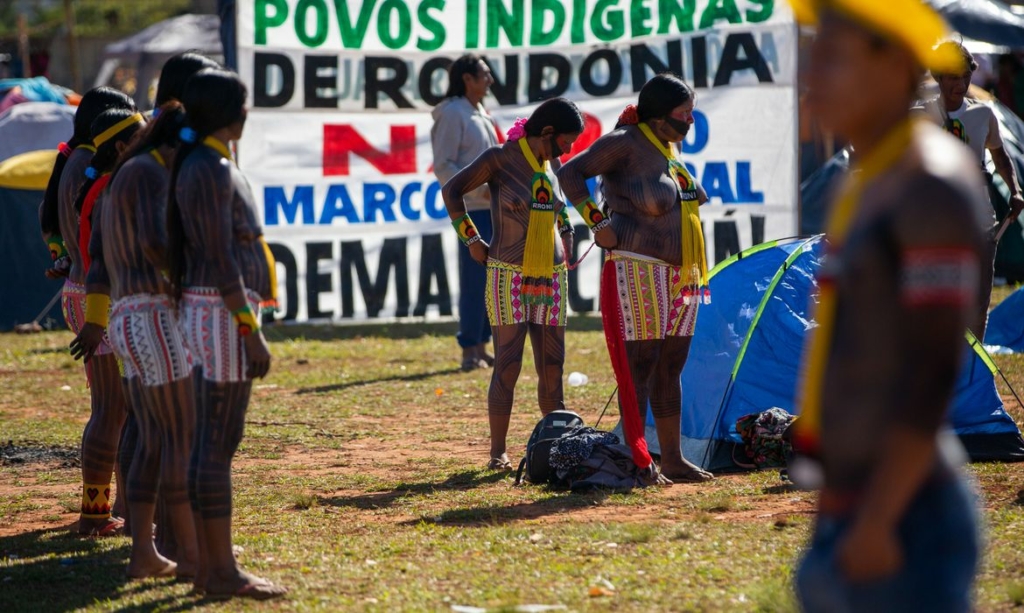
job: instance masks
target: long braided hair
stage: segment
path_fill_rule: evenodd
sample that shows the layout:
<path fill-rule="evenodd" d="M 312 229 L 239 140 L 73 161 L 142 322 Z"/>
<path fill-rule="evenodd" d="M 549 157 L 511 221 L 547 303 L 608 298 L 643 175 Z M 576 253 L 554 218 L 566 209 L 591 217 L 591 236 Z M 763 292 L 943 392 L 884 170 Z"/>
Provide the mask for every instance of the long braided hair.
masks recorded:
<path fill-rule="evenodd" d="M 40 225 L 44 234 L 60 234 L 58 197 L 60 181 L 70 152 L 80 145 L 92 143 L 91 125 L 101 113 L 112 108 L 128 109 L 134 112 L 135 106 L 131 98 L 122 92 L 109 87 L 100 87 L 91 90 L 84 94 L 76 112 L 74 120 L 74 132 L 71 138 L 66 144 L 66 149 L 56 156 L 54 167 L 48 182 L 40 210 Z"/>
<path fill-rule="evenodd" d="M 190 155 L 201 145 L 204 138 L 223 128 L 245 120 L 245 103 L 248 93 L 244 84 L 236 73 L 217 69 L 205 69 L 192 76 L 186 84 L 181 101 L 186 110 L 183 127 L 180 133 L 181 143 L 172 166 L 168 190 L 167 222 L 169 275 L 175 298 L 180 299 L 183 286 L 185 267 L 184 247 L 185 243 L 184 226 L 180 207 L 177 196 L 177 184 L 181 168 Z"/>
<path fill-rule="evenodd" d="M 140 122 L 133 122 L 126 125 L 98 146 L 86 171 L 87 178 L 80 188 L 74 204 L 75 210 L 80 213 L 87 195 L 100 176 L 112 170 L 119 156 L 118 144 L 127 144 L 132 137 L 145 125 Z M 137 114 L 132 110 L 119 108 L 114 108 L 103 112 L 94 121 L 91 127 L 91 134 L 94 139 L 114 128 L 120 123 L 126 122 Z"/>

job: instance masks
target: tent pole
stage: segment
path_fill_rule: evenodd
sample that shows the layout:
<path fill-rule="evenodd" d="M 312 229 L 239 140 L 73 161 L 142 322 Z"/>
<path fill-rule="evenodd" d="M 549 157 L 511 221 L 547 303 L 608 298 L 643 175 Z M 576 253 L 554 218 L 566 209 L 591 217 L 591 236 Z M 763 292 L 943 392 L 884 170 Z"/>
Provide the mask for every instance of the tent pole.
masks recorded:
<path fill-rule="evenodd" d="M 83 92 L 83 83 L 79 64 L 77 38 L 75 31 L 75 19 L 74 12 L 71 0 L 64 0 L 65 15 L 67 28 L 67 41 L 69 52 L 69 62 L 74 88 L 76 92 Z"/>
<path fill-rule="evenodd" d="M 1024 402 L 1021 401 L 1021 399 L 1006 377 L 1001 368 L 997 367 L 997 371 L 1007 387 L 1009 389 L 1021 408 L 1024 409 Z"/>
<path fill-rule="evenodd" d="M 25 78 L 31 78 L 32 74 L 30 56 L 29 31 L 26 14 L 23 12 L 19 12 L 17 20 L 18 44 L 18 53 L 21 59 L 22 69 L 22 76 Z"/>
<path fill-rule="evenodd" d="M 606 412 L 615 396 L 618 391 L 617 385 L 613 390 L 611 394 L 594 427 L 595 431 L 597 429 L 601 422 Z"/>

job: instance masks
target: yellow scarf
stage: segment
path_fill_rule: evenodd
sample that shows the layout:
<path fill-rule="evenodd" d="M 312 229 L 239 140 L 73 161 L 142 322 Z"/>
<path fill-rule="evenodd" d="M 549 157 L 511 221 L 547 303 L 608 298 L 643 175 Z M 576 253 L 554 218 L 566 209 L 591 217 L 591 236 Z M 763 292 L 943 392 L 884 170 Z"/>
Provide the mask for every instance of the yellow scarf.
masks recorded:
<path fill-rule="evenodd" d="M 684 286 L 682 290 L 684 302 L 689 304 L 692 300 L 710 303 L 710 292 L 708 288 L 708 272 L 705 243 L 699 213 L 699 203 L 695 181 L 686 168 L 677 158 L 671 145 L 666 146 L 656 137 L 650 127 L 645 123 L 639 123 L 639 128 L 645 136 L 662 154 L 668 161 L 670 175 L 676 183 L 681 207 L 681 241 L 682 251 L 680 283 Z"/>
<path fill-rule="evenodd" d="M 261 303 L 261 307 L 268 307 L 276 309 L 278 305 L 278 286 L 276 272 L 276 262 L 273 256 L 270 248 L 266 241 L 264 236 L 261 234 L 258 239 L 263 249 L 267 265 L 270 285 L 270 299 Z M 223 142 L 211 136 L 208 136 L 203 139 L 203 144 L 218 152 L 221 156 L 230 161 L 234 162 L 233 158 L 229 149 Z"/>
<path fill-rule="evenodd" d="M 531 151 L 525 136 L 517 140 L 527 161 L 534 172 L 531 182 L 532 197 L 523 262 L 523 282 L 521 293 L 525 304 L 554 305 L 553 277 L 554 273 L 554 232 L 555 222 L 553 192 L 553 187 L 548 174 L 549 166 L 546 160 L 542 166 Z"/>
<path fill-rule="evenodd" d="M 795 422 L 794 443 L 799 451 L 816 455 L 820 449 L 821 407 L 824 378 L 834 336 L 834 328 L 837 309 L 837 290 L 834 279 L 829 276 L 820 276 L 818 301 L 812 319 L 817 322 L 817 329 L 810 333 L 805 342 L 800 403 L 800 418 Z M 911 143 L 914 121 L 907 120 L 891 131 L 880 144 L 852 166 L 829 217 L 826 232 L 829 253 L 835 254 L 840 251 L 857 216 L 858 206 L 865 188 L 869 183 L 899 160 Z"/>

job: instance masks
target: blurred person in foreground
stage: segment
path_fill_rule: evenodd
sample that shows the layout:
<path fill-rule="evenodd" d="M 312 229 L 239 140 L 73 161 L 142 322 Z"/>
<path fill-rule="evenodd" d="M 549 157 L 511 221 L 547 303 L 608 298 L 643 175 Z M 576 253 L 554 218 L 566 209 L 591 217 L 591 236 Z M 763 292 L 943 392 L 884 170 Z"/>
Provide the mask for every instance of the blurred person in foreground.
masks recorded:
<path fill-rule="evenodd" d="M 939 87 L 939 97 L 913 109 L 924 115 L 965 144 L 973 155 L 973 162 L 980 168 L 988 183 L 992 182 L 985 161 L 986 148 L 991 155 L 995 169 L 1009 189 L 1009 212 L 1003 223 L 1013 223 L 1024 208 L 1024 202 L 1012 160 L 1004 148 L 998 120 L 991 106 L 967 97 L 972 77 L 978 66 L 972 54 L 960 43 L 948 41 L 939 46 L 942 53 L 960 58 L 956 70 L 941 72 L 932 70 L 932 74 Z M 986 232 L 982 257 L 978 309 L 969 328 L 980 341 L 984 339 L 993 282 L 998 230 L 995 203 L 987 211 Z M 988 201 L 990 192 L 986 184 L 983 194 Z"/>
<path fill-rule="evenodd" d="M 827 230 L 829 248 L 818 279 L 820 292 L 803 365 L 803 389 L 794 442 L 801 458 L 790 467 L 794 480 L 807 486 L 808 456 L 819 459 L 823 483 L 815 532 L 797 573 L 797 591 L 805 612 L 886 611 L 968 612 L 979 553 L 977 503 L 960 467 L 963 450 L 941 431 L 962 357 L 964 330 L 975 314 L 986 207 L 981 174 L 969 151 L 942 130 L 910 115 L 923 69 L 954 71 L 959 58 L 931 50 L 946 31 L 940 17 L 917 0 L 791 0 L 800 21 L 819 23 L 811 61 L 809 102 L 825 127 L 850 141 L 856 153 L 851 172 L 833 198 Z"/>
<path fill-rule="evenodd" d="M 504 142 L 494 120 L 485 109 L 482 101 L 494 81 L 490 69 L 481 56 L 474 54 L 467 54 L 455 60 L 449 69 L 449 84 L 445 97 L 431 113 L 435 123 L 431 131 L 434 172 L 440 184 L 444 185 L 488 149 Z M 485 289 L 487 272 L 484 266 L 474 261 L 468 249 L 459 247 L 459 328 L 457 339 L 462 351 L 461 370 L 469 371 L 494 365 L 494 357 L 486 351 L 491 335 L 485 302 Z M 492 240 L 491 200 L 488 186 L 484 185 L 464 197 L 467 212 L 482 240 L 488 243 Z"/>

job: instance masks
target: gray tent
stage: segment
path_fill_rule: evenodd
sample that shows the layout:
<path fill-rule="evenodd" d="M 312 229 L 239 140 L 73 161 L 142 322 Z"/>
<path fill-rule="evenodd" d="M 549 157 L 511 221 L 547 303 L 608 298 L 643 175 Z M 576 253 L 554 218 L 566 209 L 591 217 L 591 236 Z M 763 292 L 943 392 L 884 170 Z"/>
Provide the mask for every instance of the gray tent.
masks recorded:
<path fill-rule="evenodd" d="M 156 93 L 152 89 L 166 60 L 179 53 L 190 50 L 194 50 L 220 61 L 224 58 L 220 37 L 220 21 L 217 15 L 188 14 L 161 21 L 132 36 L 111 44 L 105 48 L 104 61 L 95 85 L 109 85 L 126 90 L 125 83 L 130 82 L 134 84 L 133 98 L 141 110 L 152 108 L 152 96 Z"/>
<path fill-rule="evenodd" d="M 73 119 L 76 107 L 48 102 L 24 102 L 13 106 L 0 115 L 0 162 L 22 153 L 46 149 L 56 149 L 58 144 L 69 139 L 73 131 Z"/>

